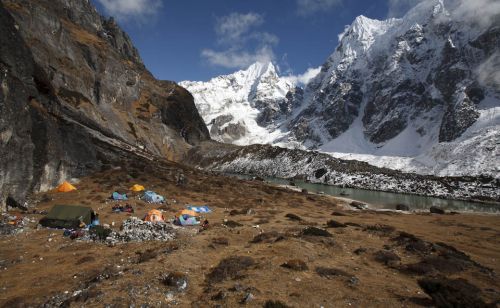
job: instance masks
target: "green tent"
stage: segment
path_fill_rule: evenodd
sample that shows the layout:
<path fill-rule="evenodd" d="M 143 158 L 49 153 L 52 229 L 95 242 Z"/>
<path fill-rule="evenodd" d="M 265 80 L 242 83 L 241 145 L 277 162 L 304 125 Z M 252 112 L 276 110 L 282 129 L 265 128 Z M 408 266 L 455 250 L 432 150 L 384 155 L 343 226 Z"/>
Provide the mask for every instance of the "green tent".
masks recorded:
<path fill-rule="evenodd" d="M 95 217 L 95 213 L 93 211 L 90 207 L 79 206 L 63 205 L 55 205 L 45 217 L 40 220 L 40 224 L 45 227 L 60 228 L 72 228 L 74 229 L 79 227 L 81 221 L 86 224 L 90 224 Z"/>

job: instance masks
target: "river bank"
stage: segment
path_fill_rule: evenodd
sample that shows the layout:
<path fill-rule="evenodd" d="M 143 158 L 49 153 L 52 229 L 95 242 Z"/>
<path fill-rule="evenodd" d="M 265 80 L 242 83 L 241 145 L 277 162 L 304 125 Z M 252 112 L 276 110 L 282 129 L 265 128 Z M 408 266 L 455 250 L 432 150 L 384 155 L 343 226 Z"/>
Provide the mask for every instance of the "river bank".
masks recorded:
<path fill-rule="evenodd" d="M 275 178 L 261 178 L 267 183 L 274 184 L 300 191 L 304 189 L 311 193 L 322 194 L 333 196 L 339 199 L 343 199 L 365 203 L 367 207 L 371 209 L 388 210 L 395 210 L 405 208 L 409 211 L 428 212 L 431 207 L 436 207 L 448 211 L 459 212 L 500 214 L 500 204 L 495 202 L 477 202 L 465 200 L 457 200 L 423 196 L 411 194 L 394 193 L 372 190 L 342 187 L 300 180 Z M 227 175 L 243 179 L 251 179 L 256 177 L 250 175 L 232 174 Z"/>
<path fill-rule="evenodd" d="M 189 151 L 186 162 L 192 166 L 201 169 L 233 174 L 246 174 L 261 177 L 293 179 L 302 180 L 317 184 L 325 184 L 350 188 L 433 197 L 445 199 L 466 200 L 479 200 L 483 202 L 500 202 L 500 181 L 492 177 L 440 177 L 410 173 L 404 173 L 393 169 L 375 167 L 363 162 L 338 159 L 325 154 L 312 151 L 295 150 L 265 145 L 253 145 L 242 147 L 212 142 L 205 142 Z"/>

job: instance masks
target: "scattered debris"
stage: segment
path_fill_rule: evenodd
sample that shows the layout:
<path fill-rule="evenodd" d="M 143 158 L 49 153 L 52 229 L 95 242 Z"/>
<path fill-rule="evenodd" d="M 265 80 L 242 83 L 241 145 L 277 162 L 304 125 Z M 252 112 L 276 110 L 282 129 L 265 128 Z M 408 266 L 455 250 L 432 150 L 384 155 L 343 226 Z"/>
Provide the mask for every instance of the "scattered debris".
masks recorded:
<path fill-rule="evenodd" d="M 19 215 L 1 214 L 0 219 L 0 235 L 12 235 L 24 232 L 25 230 L 29 228 L 29 224 L 35 222 L 34 220 L 30 220 L 28 217 Z"/>
<path fill-rule="evenodd" d="M 116 205 L 115 204 L 112 208 L 112 211 L 116 213 L 122 212 L 133 213 L 134 213 L 134 210 L 132 206 L 128 204 L 124 205 L 126 206 Z"/>

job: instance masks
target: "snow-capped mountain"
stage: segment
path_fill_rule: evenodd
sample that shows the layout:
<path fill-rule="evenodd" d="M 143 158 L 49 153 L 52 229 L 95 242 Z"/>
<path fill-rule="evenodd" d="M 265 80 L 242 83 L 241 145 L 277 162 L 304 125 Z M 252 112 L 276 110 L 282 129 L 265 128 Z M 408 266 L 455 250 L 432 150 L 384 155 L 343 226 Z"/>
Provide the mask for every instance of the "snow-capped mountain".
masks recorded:
<path fill-rule="evenodd" d="M 280 130 L 280 125 L 293 109 L 293 93 L 301 90 L 296 88 L 292 82 L 278 76 L 275 66 L 271 63 L 263 63 L 257 62 L 248 68 L 229 75 L 216 77 L 207 82 L 196 82 L 184 81 L 179 84 L 188 89 L 193 95 L 197 106 L 209 129 L 213 139 L 220 141 L 242 145 L 258 143 L 272 143 L 287 133 Z"/>
<path fill-rule="evenodd" d="M 446 8 L 442 0 L 424 0 L 402 18 L 381 21 L 359 16 L 339 37 L 339 45 L 323 65 L 319 74 L 302 89 L 284 81 L 270 66 L 255 64 L 247 70 L 216 78 L 207 83 L 181 83 L 192 92 L 205 122 L 213 123 L 211 133 L 216 139 L 242 144 L 267 143 L 325 151 L 335 156 L 363 160 L 379 166 L 440 175 L 471 175 L 486 174 L 499 177 L 498 162 L 498 147 L 500 136 L 500 18 L 488 18 L 466 10 L 461 4 Z M 223 129 L 233 123 L 245 123 L 244 138 L 217 138 L 217 116 L 224 120 Z M 266 99 L 254 100 L 258 93 Z"/>

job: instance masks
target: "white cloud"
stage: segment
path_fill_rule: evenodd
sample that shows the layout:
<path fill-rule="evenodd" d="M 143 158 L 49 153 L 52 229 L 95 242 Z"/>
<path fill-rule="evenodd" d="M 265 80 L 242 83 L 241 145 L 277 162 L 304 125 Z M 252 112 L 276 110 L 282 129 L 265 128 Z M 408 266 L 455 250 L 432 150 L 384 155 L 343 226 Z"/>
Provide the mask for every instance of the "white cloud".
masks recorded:
<path fill-rule="evenodd" d="M 421 2 L 423 2 L 423 0 L 388 0 L 388 17 L 396 17 L 398 18 L 404 16 L 410 9 L 414 7 Z M 435 0 L 430 0 L 433 1 Z"/>
<path fill-rule="evenodd" d="M 496 0 L 451 0 L 447 1 L 450 3 L 452 17 L 456 20 L 473 22 L 485 27 L 491 26 L 493 22 L 499 19 L 500 13 L 500 1 Z"/>
<path fill-rule="evenodd" d="M 152 16 L 156 15 L 163 5 L 162 0 L 97 0 L 104 8 L 107 13 L 112 16 L 120 20 L 126 20 L 130 19 L 143 20 Z"/>
<path fill-rule="evenodd" d="M 481 26 L 486 27 L 490 26 L 493 22 L 499 18 L 500 14 L 500 1 L 496 0 L 444 0 L 444 4 L 446 8 L 450 13 L 452 19 L 463 22 L 471 22 L 479 24 Z M 406 12 L 420 3 L 425 2 L 432 4 L 437 2 L 437 0 L 388 0 L 388 17 L 402 17 Z"/>
<path fill-rule="evenodd" d="M 337 6 L 342 4 L 342 0 L 296 0 L 297 8 L 297 12 L 299 15 L 306 16 L 319 12 L 331 9 Z"/>
<path fill-rule="evenodd" d="M 263 62 L 268 62 L 274 59 L 273 47 L 278 44 L 279 38 L 273 34 L 266 32 L 262 32 L 255 30 L 264 23 L 264 16 L 251 12 L 246 14 L 234 13 L 217 19 L 215 27 L 215 32 L 217 36 L 217 41 L 223 50 L 203 49 L 200 55 L 210 64 L 216 66 L 221 66 L 227 68 L 244 68 L 258 61 Z"/>
<path fill-rule="evenodd" d="M 305 73 L 297 75 L 290 75 L 283 77 L 285 79 L 295 84 L 305 85 L 306 84 L 313 78 L 318 75 L 318 74 L 321 70 L 321 65 L 320 67 L 314 68 L 308 68 Z"/>
<path fill-rule="evenodd" d="M 490 86 L 496 90 L 500 90 L 500 51 L 497 51 L 478 67 L 477 71 L 479 82 L 483 85 Z"/>
<path fill-rule="evenodd" d="M 230 15 L 218 18 L 215 28 L 216 33 L 218 37 L 221 42 L 229 42 L 229 43 L 241 40 L 245 34 L 248 34 L 249 30 L 254 27 L 260 26 L 264 22 L 264 18 L 259 14 L 251 12 L 247 14 L 231 13 Z"/>
<path fill-rule="evenodd" d="M 202 52 L 202 56 L 212 65 L 219 66 L 227 68 L 245 68 L 256 62 L 266 63 L 272 61 L 274 58 L 274 53 L 272 49 L 267 46 L 263 47 L 252 52 L 248 52 L 243 50 L 231 49 L 223 51 L 216 51 L 209 49 L 204 49 Z"/>

